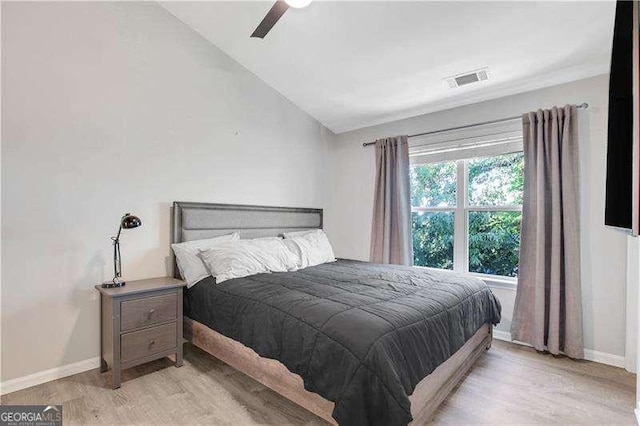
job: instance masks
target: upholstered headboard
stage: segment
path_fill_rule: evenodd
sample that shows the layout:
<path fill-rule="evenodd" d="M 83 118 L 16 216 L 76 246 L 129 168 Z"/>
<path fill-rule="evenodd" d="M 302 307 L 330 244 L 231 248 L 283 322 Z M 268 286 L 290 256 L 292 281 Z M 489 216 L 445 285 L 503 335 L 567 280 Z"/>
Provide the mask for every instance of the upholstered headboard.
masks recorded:
<path fill-rule="evenodd" d="M 190 202 L 174 202 L 171 242 L 176 243 L 201 239 L 210 238 L 239 231 L 241 238 L 254 238 L 274 236 L 280 236 L 285 232 L 299 231 L 309 229 L 323 229 L 323 209 L 261 206 L 218 204 Z M 174 276 L 179 277 L 174 258 Z"/>

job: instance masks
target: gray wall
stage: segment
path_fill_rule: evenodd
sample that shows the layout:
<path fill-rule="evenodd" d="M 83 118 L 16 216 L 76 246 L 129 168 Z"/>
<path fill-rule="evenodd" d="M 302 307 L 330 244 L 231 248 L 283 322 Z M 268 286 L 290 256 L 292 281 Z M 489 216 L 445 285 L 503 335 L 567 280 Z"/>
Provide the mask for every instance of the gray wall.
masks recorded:
<path fill-rule="evenodd" d="M 98 295 L 92 286 L 112 277 L 110 236 L 115 233 L 119 217 L 127 211 L 141 216 L 143 227 L 123 233 L 122 246 L 124 275 L 128 280 L 168 274 L 170 203 L 175 200 L 296 206 L 324 207 L 323 177 L 332 133 L 156 4 L 89 2 L 61 3 L 3 2 L 2 7 L 2 315 L 2 381 L 98 356 Z"/>
<path fill-rule="evenodd" d="M 572 103 L 589 102 L 589 110 L 580 112 L 581 163 L 582 182 L 581 193 L 583 302 L 584 314 L 585 348 L 619 356 L 625 356 L 626 235 L 604 227 L 605 168 L 608 95 L 608 76 L 599 76 L 571 83 L 407 119 L 337 135 L 337 140 L 332 151 L 334 184 L 331 208 L 327 215 L 327 224 L 331 231 L 332 242 L 337 256 L 368 260 L 373 197 L 374 165 L 374 149 L 361 147 L 361 143 L 385 136 L 417 133 L 517 115 L 526 111 Z M 499 329 L 508 331 L 515 297 L 515 290 L 495 288 L 494 292 L 503 303 L 504 319 Z"/>

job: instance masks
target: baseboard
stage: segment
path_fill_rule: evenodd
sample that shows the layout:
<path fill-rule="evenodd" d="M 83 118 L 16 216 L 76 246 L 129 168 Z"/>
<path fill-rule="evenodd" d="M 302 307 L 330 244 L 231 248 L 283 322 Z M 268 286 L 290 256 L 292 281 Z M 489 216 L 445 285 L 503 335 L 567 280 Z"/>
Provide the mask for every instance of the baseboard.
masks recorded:
<path fill-rule="evenodd" d="M 610 365 L 624 369 L 626 364 L 624 356 L 616 355 L 597 351 L 589 349 L 584 349 L 585 359 L 591 361 L 600 363 Z"/>
<path fill-rule="evenodd" d="M 625 357 L 620 355 L 616 355 L 588 349 L 584 349 L 584 355 L 586 360 L 609 365 L 625 369 Z M 527 346 L 532 346 L 521 341 L 512 340 L 511 335 L 509 332 L 494 329 L 493 333 L 493 337 L 497 339 Z"/>
<path fill-rule="evenodd" d="M 511 341 L 511 334 L 508 332 L 500 330 L 498 330 L 494 328 L 493 333 L 493 337 L 499 340 L 507 341 Z"/>
<path fill-rule="evenodd" d="M 0 396 L 44 383 L 76 374 L 96 368 L 100 367 L 100 357 L 96 357 L 65 365 L 18 378 L 5 381 L 0 383 Z"/>

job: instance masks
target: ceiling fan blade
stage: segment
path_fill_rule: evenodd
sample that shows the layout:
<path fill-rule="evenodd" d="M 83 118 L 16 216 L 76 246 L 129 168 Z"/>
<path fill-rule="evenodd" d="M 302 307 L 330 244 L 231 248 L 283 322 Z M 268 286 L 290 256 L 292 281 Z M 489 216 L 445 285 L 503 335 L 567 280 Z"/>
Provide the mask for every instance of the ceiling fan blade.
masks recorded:
<path fill-rule="evenodd" d="M 255 30 L 251 35 L 251 37 L 264 38 L 289 7 L 289 5 L 285 1 L 279 0 L 275 2 L 275 3 L 263 19 Z"/>

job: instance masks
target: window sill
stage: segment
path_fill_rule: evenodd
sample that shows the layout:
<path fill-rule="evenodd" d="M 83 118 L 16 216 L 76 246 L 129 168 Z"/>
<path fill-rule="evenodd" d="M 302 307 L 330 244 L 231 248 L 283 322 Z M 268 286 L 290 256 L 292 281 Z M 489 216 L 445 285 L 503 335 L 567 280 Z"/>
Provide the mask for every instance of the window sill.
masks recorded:
<path fill-rule="evenodd" d="M 506 290 L 516 291 L 517 287 L 517 278 L 512 278 L 496 276 L 491 275 L 468 272 L 460 272 L 458 273 L 476 278 L 483 280 L 489 287 L 493 288 L 508 289 Z M 445 269 L 427 267 L 417 266 L 418 267 L 439 271 L 456 272 L 456 271 Z"/>
<path fill-rule="evenodd" d="M 491 277 L 484 275 L 480 276 L 473 274 L 469 275 L 482 279 L 489 287 L 496 288 L 505 289 L 509 290 L 516 291 L 517 287 L 517 280 L 511 279 L 505 279 L 498 277 Z"/>

